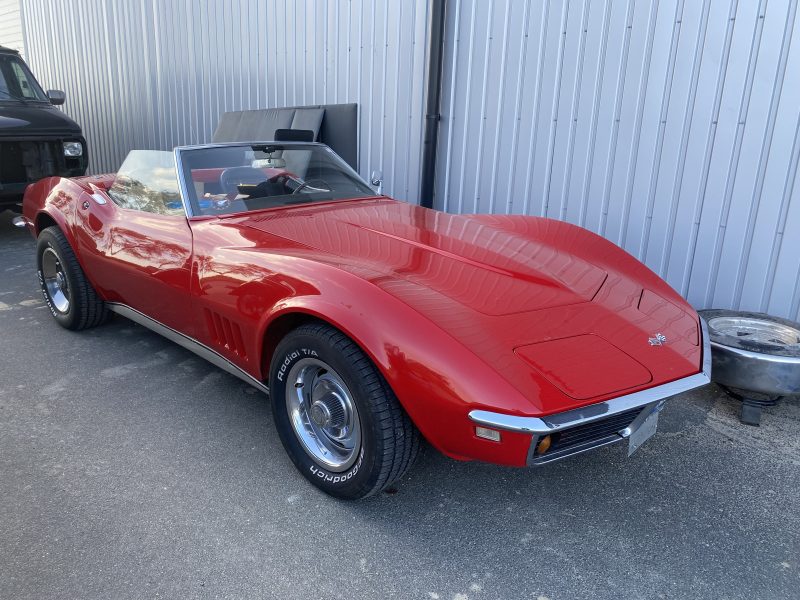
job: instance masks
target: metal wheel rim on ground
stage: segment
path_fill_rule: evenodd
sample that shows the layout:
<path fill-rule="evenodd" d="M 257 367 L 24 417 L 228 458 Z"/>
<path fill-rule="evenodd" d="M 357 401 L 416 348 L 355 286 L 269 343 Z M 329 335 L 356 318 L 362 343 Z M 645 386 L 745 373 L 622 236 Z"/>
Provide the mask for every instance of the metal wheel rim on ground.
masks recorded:
<path fill-rule="evenodd" d="M 709 327 L 724 335 L 760 343 L 791 347 L 800 345 L 800 330 L 790 326 L 762 319 L 750 317 L 726 316 L 713 318 L 708 323 Z"/>

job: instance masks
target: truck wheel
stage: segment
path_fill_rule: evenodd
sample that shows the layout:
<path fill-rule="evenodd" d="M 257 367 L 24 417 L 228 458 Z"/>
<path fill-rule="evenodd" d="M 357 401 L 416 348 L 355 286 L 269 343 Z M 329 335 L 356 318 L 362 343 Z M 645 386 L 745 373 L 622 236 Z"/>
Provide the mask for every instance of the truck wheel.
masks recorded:
<path fill-rule="evenodd" d="M 270 393 L 275 424 L 283 444 L 292 461 L 305 477 L 324 492 L 341 499 L 360 499 L 384 490 L 403 475 L 414 461 L 419 447 L 419 434 L 388 385 L 372 362 L 356 344 L 341 332 L 325 324 L 317 323 L 304 325 L 290 332 L 277 346 L 270 369 Z"/>
<path fill-rule="evenodd" d="M 96 326 L 107 319 L 107 311 L 104 304 L 86 278 L 67 239 L 57 226 L 52 226 L 43 230 L 38 237 L 37 248 L 37 264 L 39 281 L 44 298 L 55 320 L 62 326 L 71 330 L 80 330 Z"/>

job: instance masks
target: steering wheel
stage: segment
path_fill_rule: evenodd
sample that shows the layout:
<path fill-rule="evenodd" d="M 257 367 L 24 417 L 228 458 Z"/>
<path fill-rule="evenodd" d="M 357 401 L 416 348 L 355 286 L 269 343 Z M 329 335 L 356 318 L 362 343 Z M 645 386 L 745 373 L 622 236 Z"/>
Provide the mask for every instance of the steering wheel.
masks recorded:
<path fill-rule="evenodd" d="M 249 184 L 256 185 L 266 180 L 265 173 L 260 169 L 248 166 L 240 166 L 236 167 L 230 167 L 223 170 L 220 176 L 220 185 L 223 191 L 232 199 L 238 194 L 238 185 L 243 184 Z"/>
<path fill-rule="evenodd" d="M 289 187 L 286 185 L 292 178 L 286 170 L 280 173 L 269 178 L 267 181 L 272 184 L 277 184 L 282 185 L 285 187 Z"/>

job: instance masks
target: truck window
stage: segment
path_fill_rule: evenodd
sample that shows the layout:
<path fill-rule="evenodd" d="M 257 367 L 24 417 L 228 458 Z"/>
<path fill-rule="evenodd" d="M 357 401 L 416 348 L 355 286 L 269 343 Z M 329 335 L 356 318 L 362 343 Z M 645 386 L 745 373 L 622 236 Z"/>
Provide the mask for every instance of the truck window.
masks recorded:
<path fill-rule="evenodd" d="M 28 100 L 48 102 L 47 97 L 21 59 L 15 55 L 5 54 L 0 54 L 0 100 Z"/>

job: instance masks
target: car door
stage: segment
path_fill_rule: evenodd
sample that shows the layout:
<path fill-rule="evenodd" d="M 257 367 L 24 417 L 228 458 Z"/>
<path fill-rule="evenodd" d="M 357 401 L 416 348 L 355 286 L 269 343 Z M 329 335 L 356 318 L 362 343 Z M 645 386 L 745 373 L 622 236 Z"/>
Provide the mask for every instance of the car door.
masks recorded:
<path fill-rule="evenodd" d="M 98 188 L 78 206 L 80 228 L 79 239 L 82 258 L 94 284 L 108 300 L 126 305 L 169 327 L 188 335 L 193 335 L 190 289 L 192 257 L 192 235 L 179 193 L 172 154 L 168 152 L 146 151 L 132 151 L 120 169 L 112 185 L 106 190 Z"/>

